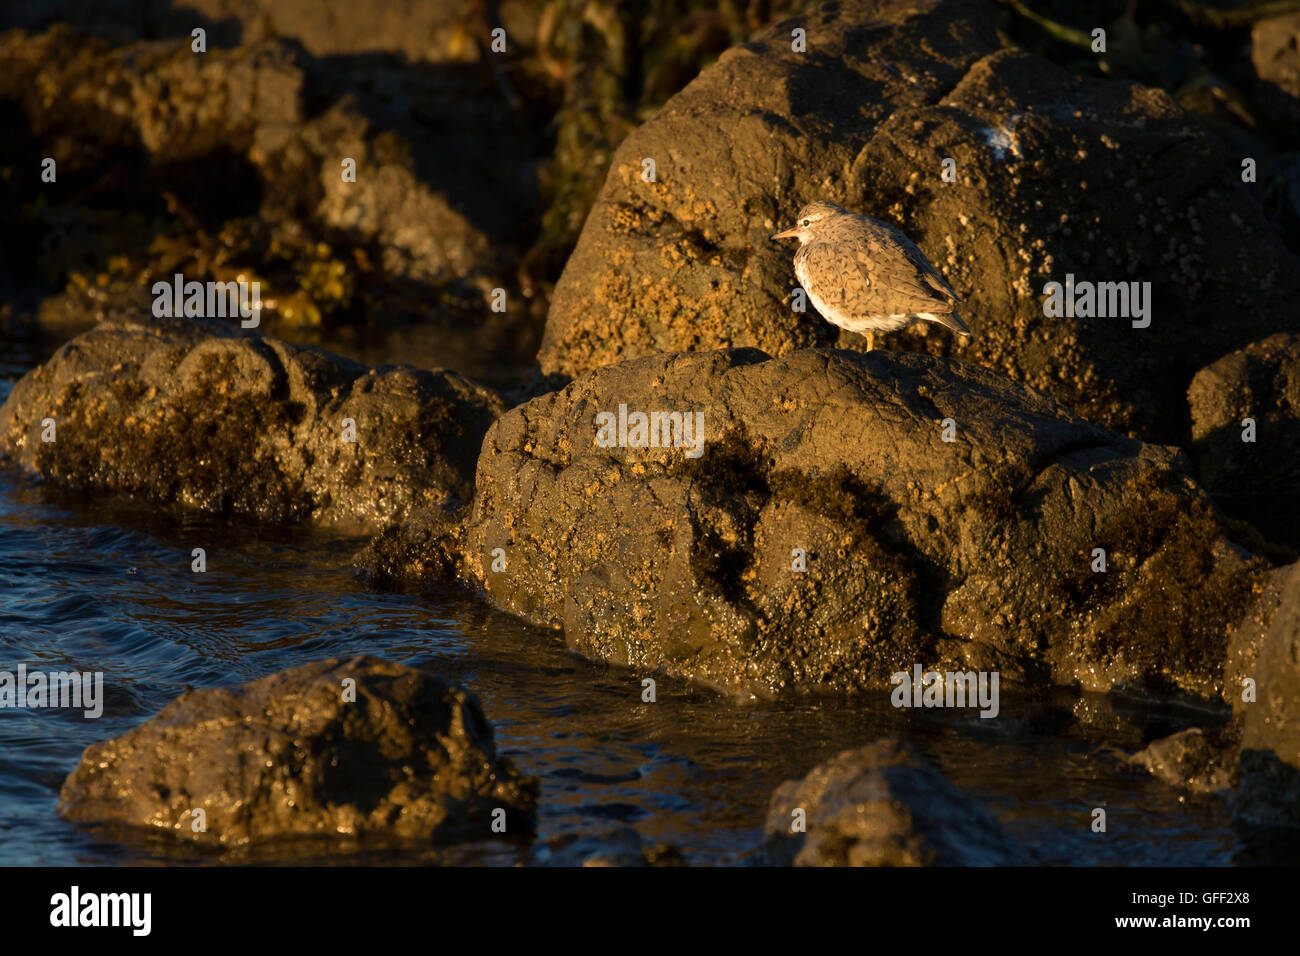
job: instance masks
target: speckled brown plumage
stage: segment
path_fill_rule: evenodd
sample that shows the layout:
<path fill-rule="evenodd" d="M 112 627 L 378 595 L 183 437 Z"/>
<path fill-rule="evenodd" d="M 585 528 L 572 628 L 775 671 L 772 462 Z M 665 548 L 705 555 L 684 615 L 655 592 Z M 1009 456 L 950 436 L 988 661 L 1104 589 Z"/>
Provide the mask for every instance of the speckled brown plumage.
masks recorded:
<path fill-rule="evenodd" d="M 838 327 L 867 335 L 870 343 L 874 333 L 898 330 L 922 320 L 936 322 L 964 336 L 971 333 L 954 309 L 960 299 L 912 241 L 896 228 L 868 217 L 852 214 L 832 202 L 816 201 L 801 209 L 796 226 L 772 238 L 799 238 L 801 245 L 794 258 L 795 275 L 819 314 Z"/>

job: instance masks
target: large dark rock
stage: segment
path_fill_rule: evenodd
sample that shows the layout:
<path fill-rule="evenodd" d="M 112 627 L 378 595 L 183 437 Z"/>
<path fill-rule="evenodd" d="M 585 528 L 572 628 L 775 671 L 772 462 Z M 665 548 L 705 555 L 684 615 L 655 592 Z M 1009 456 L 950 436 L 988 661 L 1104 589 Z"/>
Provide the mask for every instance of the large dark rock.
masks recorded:
<path fill-rule="evenodd" d="M 813 312 L 793 313 L 791 249 L 767 238 L 809 199 L 827 198 L 904 228 L 966 301 L 964 315 L 975 334 L 965 346 L 919 329 L 887 339 L 887 347 L 951 351 L 1051 394 L 1089 420 L 1124 433 L 1181 441 L 1185 426 L 1184 390 L 1193 373 L 1212 359 L 1278 328 L 1299 328 L 1300 267 L 1262 214 L 1260 195 L 1240 180 L 1241 157 L 1190 118 L 1164 92 L 1111 80 L 1081 79 L 1041 58 L 1000 46 L 992 5 L 971 0 L 866 0 L 830 4 L 731 50 L 624 141 L 554 295 L 540 358 L 543 371 L 576 375 L 601 365 L 651 353 L 751 345 L 774 354 L 833 341 L 856 347 L 860 338 L 833 329 Z M 1044 284 L 1075 280 L 1151 282 L 1150 326 L 1136 329 L 1128 318 L 1047 318 L 1043 312 Z M 806 28 L 808 52 L 791 52 L 792 28 Z M 955 159 L 956 182 L 941 178 L 943 159 Z M 646 157 L 656 161 L 656 182 L 640 177 Z"/>
<path fill-rule="evenodd" d="M 433 568 L 454 565 L 496 605 L 539 625 L 563 629 L 571 647 L 595 658 L 687 676 L 732 690 L 773 691 L 792 687 L 855 688 L 884 686 L 893 672 L 942 661 L 1026 681 L 1077 684 L 1090 690 L 1181 691 L 1205 698 L 1220 696 L 1227 632 L 1252 600 L 1252 562 L 1223 536 L 1205 496 L 1184 473 L 1185 461 L 1174 450 L 1115 436 L 988 370 L 922 354 L 806 350 L 776 360 L 754 349 L 646 357 L 598 370 L 502 415 L 484 439 L 472 512 L 464 526 L 424 528 L 410 554 L 385 541 L 383 571 L 416 559 Z M 703 443 L 698 449 L 601 447 L 595 416 L 620 407 L 703 416 Z M 1098 547 L 1106 552 L 1106 572 L 1093 572 Z M 806 555 L 806 571 L 794 571 L 797 548 Z"/>
<path fill-rule="evenodd" d="M 1281 600 L 1259 650 L 1254 670 L 1257 699 L 1252 703 L 1242 703 L 1239 709 L 1245 712 L 1238 771 L 1238 786 L 1232 801 L 1235 816 L 1250 824 L 1263 827 L 1300 827 L 1300 573 L 1293 566 L 1285 582 Z"/>
<path fill-rule="evenodd" d="M 1190 449 L 1201 482 L 1229 515 L 1250 522 L 1278 560 L 1292 560 L 1300 543 L 1300 333 L 1281 332 L 1252 343 L 1221 358 L 1197 372 L 1188 390 L 1192 441 Z"/>
<path fill-rule="evenodd" d="M 973 866 L 1012 865 L 1023 860 L 1020 851 L 983 806 L 958 790 L 908 743 L 897 739 L 883 739 L 867 746 L 844 752 L 814 768 L 802 781 L 786 781 L 773 794 L 765 826 L 767 854 L 780 864 L 801 866 Z M 803 811 L 804 832 L 792 832 L 798 810 Z"/>
<path fill-rule="evenodd" d="M 124 735 L 89 747 L 61 790 L 59 812 L 73 822 L 147 827 L 197 842 L 233 846 L 292 836 L 388 836 L 416 839 L 493 838 L 493 810 L 503 808 L 506 836 L 523 834 L 531 829 L 537 787 L 496 756 L 491 727 L 471 693 L 430 674 L 374 658 L 321 661 L 284 671 L 236 688 L 188 691 L 150 720 Z M 345 701 L 344 681 L 355 680 L 355 701 Z M 205 811 L 206 831 L 194 829 L 197 809 Z"/>
<path fill-rule="evenodd" d="M 113 490 L 217 513 L 241 513 L 272 521 L 312 520 L 352 531 L 375 531 L 417 509 L 449 506 L 470 499 L 476 458 L 483 434 L 504 405 L 495 393 L 453 373 L 401 367 L 367 368 L 321 351 L 240 332 L 235 324 L 125 318 L 105 323 L 65 345 L 49 362 L 23 376 L 0 411 L 0 459 L 33 470 L 52 482 L 72 488 Z M 356 442 L 344 441 L 344 419 L 355 421 Z M 46 419 L 55 420 L 55 442 L 42 441 Z"/>
<path fill-rule="evenodd" d="M 1300 356 L 1300 333 L 1276 333 L 1219 359 L 1195 374 L 1188 391 L 1192 426 L 1193 452 L 1203 485 L 1212 493 L 1233 496 L 1300 494 Z M 1243 441 L 1245 419 L 1254 420 L 1253 441 Z"/>
<path fill-rule="evenodd" d="M 849 3 L 773 28 L 760 38 L 729 51 L 625 140 L 617 152 L 608 178 L 555 291 L 540 359 L 544 370 L 576 375 L 598 366 L 649 353 L 730 345 L 752 345 L 774 353 L 833 341 L 833 328 L 782 305 L 794 281 L 789 249 L 767 241 L 783 214 L 792 214 L 802 201 L 821 197 L 830 177 L 839 177 L 896 105 L 934 102 L 981 56 L 998 48 L 996 33 L 984 13 L 971 7 L 923 16 L 911 5 Z M 790 29 L 797 24 L 809 32 L 809 54 L 792 54 Z M 656 160 L 656 183 L 642 181 L 644 158 Z"/>

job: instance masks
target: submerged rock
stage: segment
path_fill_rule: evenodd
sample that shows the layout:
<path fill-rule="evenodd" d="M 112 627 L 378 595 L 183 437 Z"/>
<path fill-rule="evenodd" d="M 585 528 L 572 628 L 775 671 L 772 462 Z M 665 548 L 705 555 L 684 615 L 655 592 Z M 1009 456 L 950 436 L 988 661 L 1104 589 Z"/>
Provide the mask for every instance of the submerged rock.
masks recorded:
<path fill-rule="evenodd" d="M 1154 776 L 1172 786 L 1198 793 L 1224 792 L 1231 788 L 1234 779 L 1236 751 L 1231 735 L 1209 734 L 1199 728 L 1191 728 L 1155 741 L 1128 759 L 1131 763 L 1145 768 Z"/>
<path fill-rule="evenodd" d="M 970 866 L 1013 865 L 1024 860 L 1020 851 L 983 806 L 958 790 L 908 743 L 898 739 L 882 739 L 862 748 L 848 750 L 814 768 L 803 780 L 786 781 L 773 794 L 765 826 L 767 854 L 777 863 L 800 866 Z"/>
<path fill-rule="evenodd" d="M 90 746 L 60 791 L 59 814 L 75 822 L 156 828 L 186 840 L 230 846 L 293 836 L 389 836 L 416 839 L 454 840 L 500 836 L 492 827 L 494 810 L 503 809 L 506 837 L 531 831 L 536 797 L 536 782 L 517 776 L 507 761 L 497 758 L 490 724 L 471 693 L 429 673 L 368 657 L 310 663 L 231 689 L 189 690 L 152 719 L 120 737 Z M 203 811 L 206 830 L 196 830 L 197 810 Z M 354 681 L 354 700 L 346 701 L 347 681 Z"/>
<path fill-rule="evenodd" d="M 538 625 L 563 629 L 570 646 L 592 657 L 693 678 L 727 689 L 770 692 L 798 686 L 847 689 L 885 686 L 892 673 L 943 662 L 1026 681 L 1219 697 L 1227 635 L 1253 598 L 1253 562 L 1225 539 L 1206 497 L 1184 473 L 1186 463 L 1176 451 L 1107 433 L 1046 399 L 987 370 L 920 354 L 806 350 L 776 360 L 755 349 L 647 357 L 604 368 L 503 414 L 484 438 L 472 511 L 461 529 L 434 528 L 426 536 L 435 567 L 457 554 L 461 573 L 497 606 Z M 603 434 L 600 422 L 636 414 L 677 415 L 679 430 L 665 417 L 664 447 L 634 447 L 637 433 Z M 388 543 L 383 555 L 408 568 L 419 551 Z"/>
<path fill-rule="evenodd" d="M 23 376 L 0 411 L 0 460 L 16 463 L 66 488 L 111 490 L 212 512 L 245 514 L 272 521 L 311 520 L 349 530 L 377 530 L 419 508 L 450 506 L 469 499 L 477 454 L 483 433 L 505 405 L 495 393 L 454 373 L 400 367 L 368 368 L 318 350 L 244 333 L 228 324 L 124 319 L 104 323 L 62 347 L 49 362 Z M 52 419 L 54 441 L 43 440 Z"/>
<path fill-rule="evenodd" d="M 1184 389 L 1193 372 L 1220 355 L 1279 328 L 1299 328 L 1300 268 L 1265 218 L 1258 191 L 1240 181 L 1241 158 L 1161 91 L 1112 80 L 1081 79 L 1040 57 L 1000 46 L 993 5 L 962 0 L 845 1 L 781 24 L 727 53 L 624 141 L 554 294 L 540 357 L 543 371 L 577 375 L 599 366 L 652 353 L 751 345 L 776 355 L 820 343 L 856 347 L 860 337 L 836 331 L 813 312 L 793 312 L 791 250 L 767 238 L 805 202 L 823 197 L 904 228 L 966 301 L 962 314 L 975 333 L 965 347 L 921 330 L 889 338 L 889 346 L 951 350 L 1050 394 L 1090 421 L 1121 432 L 1177 441 L 1185 429 Z M 1073 276 L 1075 284 L 1117 282 L 1143 299 L 1109 305 L 1127 314 L 1085 317 L 1082 308 L 1055 317 L 1045 315 L 1044 286 Z M 808 52 L 791 51 L 792 28 L 806 28 Z M 654 182 L 644 180 L 645 160 L 654 160 Z"/>

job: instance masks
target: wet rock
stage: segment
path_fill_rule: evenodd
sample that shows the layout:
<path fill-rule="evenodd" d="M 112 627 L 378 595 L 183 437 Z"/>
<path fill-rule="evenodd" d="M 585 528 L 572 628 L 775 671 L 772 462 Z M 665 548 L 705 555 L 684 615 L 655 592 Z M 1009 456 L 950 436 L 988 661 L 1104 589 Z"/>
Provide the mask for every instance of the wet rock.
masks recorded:
<path fill-rule="evenodd" d="M 405 521 L 390 525 L 367 542 L 354 558 L 354 565 L 358 575 L 368 586 L 378 590 L 419 592 L 429 587 L 431 583 L 455 578 L 460 574 L 463 527 L 462 514 L 455 510 L 435 507 L 419 510 Z"/>
<path fill-rule="evenodd" d="M 64 346 L 49 362 L 23 376 L 0 411 L 0 459 L 27 468 L 64 487 L 115 491 L 218 513 L 248 514 L 269 521 L 310 520 L 348 530 L 374 532 L 419 508 L 450 507 L 471 497 L 473 471 L 482 435 L 504 404 L 495 393 L 451 372 L 394 367 L 367 368 L 321 351 L 241 332 L 234 324 L 125 318 L 102 324 Z M 42 440 L 52 418 L 55 441 Z M 348 418 L 355 424 L 355 441 L 348 441 Z"/>
<path fill-rule="evenodd" d="M 1073 416 L 1057 404 L 985 369 L 920 354 L 808 350 L 774 359 L 755 349 L 645 357 L 600 369 L 502 415 L 484 438 L 472 511 L 461 532 L 432 536 L 460 553 L 461 574 L 494 604 L 537 625 L 563 629 L 570 646 L 590 656 L 638 668 L 659 669 L 729 689 L 763 693 L 799 686 L 846 689 L 885 686 L 893 672 L 942 661 L 1030 682 L 1219 697 L 1228 631 L 1252 601 L 1253 560 L 1225 539 L 1206 497 L 1184 473 L 1186 461 L 1174 450 L 1116 436 Z M 693 433 L 665 433 L 663 445 L 685 437 L 681 447 L 602 447 L 597 415 L 618 415 L 676 412 Z"/>
<path fill-rule="evenodd" d="M 1242 761 L 1243 732 L 1249 715 L 1259 705 L 1260 656 L 1278 619 L 1282 603 L 1297 565 L 1271 570 L 1255 580 L 1257 596 L 1248 611 L 1229 636 L 1223 684 L 1223 700 L 1232 707 L 1232 719 L 1223 726 L 1207 731 L 1200 728 L 1190 728 L 1154 741 L 1127 759 L 1171 786 L 1197 793 L 1223 793 L 1237 786 L 1238 768 Z M 1244 758 L 1247 764 L 1268 769 L 1274 766 L 1271 759 L 1259 753 Z"/>
<path fill-rule="evenodd" d="M 506 835 L 530 831 L 536 799 L 536 782 L 518 776 L 496 753 L 491 727 L 471 693 L 429 673 L 370 657 L 314 662 L 237 687 L 188 691 L 152 719 L 120 737 L 90 746 L 60 792 L 59 813 L 75 822 L 155 828 L 186 840 L 232 846 L 291 836 L 377 836 L 445 840 L 493 837 L 493 810 L 505 809 Z M 205 810 L 206 832 L 194 830 L 195 809 Z M 355 700 L 344 701 L 346 680 L 355 681 Z"/>
<path fill-rule="evenodd" d="M 862 748 L 848 750 L 814 768 L 802 781 L 785 781 L 773 794 L 765 827 L 767 853 L 779 864 L 802 866 L 968 866 L 1012 865 L 1021 861 L 1021 853 L 983 806 L 958 790 L 908 743 L 897 739 L 883 739 Z M 791 832 L 799 810 L 807 832 Z"/>
<path fill-rule="evenodd" d="M 1300 827 L 1300 574 L 1293 568 L 1286 578 L 1281 600 L 1260 648 L 1254 670 L 1257 700 L 1239 705 L 1245 714 L 1238 771 L 1238 786 L 1231 801 L 1234 815 L 1245 823 L 1263 827 Z"/>
<path fill-rule="evenodd" d="M 1233 630 L 1229 638 L 1224 673 L 1224 701 L 1233 708 L 1234 717 L 1239 724 L 1249 704 L 1242 698 L 1248 689 L 1247 680 L 1255 680 L 1259 653 L 1276 618 L 1289 579 L 1296 572 L 1297 564 L 1271 570 L 1256 580 L 1255 588 L 1258 593 L 1249 610 Z"/>
<path fill-rule="evenodd" d="M 1191 450 L 1197 462 L 1202 484 L 1212 493 L 1230 495 L 1296 494 L 1300 465 L 1300 333 L 1281 332 L 1262 339 L 1221 358 L 1196 373 L 1188 390 L 1193 442 Z M 1247 434 L 1246 419 L 1254 424 Z"/>
<path fill-rule="evenodd" d="M 919 329 L 887 339 L 887 346 L 959 353 L 1056 397 L 1088 420 L 1122 432 L 1180 441 L 1185 425 L 1184 386 L 1210 360 L 1273 330 L 1300 327 L 1293 305 L 1300 288 L 1296 259 L 1267 224 L 1258 195 L 1240 181 L 1240 156 L 1182 112 L 1168 94 L 1114 80 L 1080 79 L 1042 58 L 1000 46 L 991 5 L 953 0 L 899 3 L 839 3 L 782 24 L 730 51 L 625 140 L 553 297 L 540 358 L 543 371 L 576 375 L 601 365 L 656 352 L 752 345 L 776 355 L 819 343 L 859 347 L 860 338 L 833 329 L 812 311 L 792 312 L 791 250 L 767 238 L 807 200 L 826 197 L 904 228 L 966 301 L 965 317 L 975 333 L 966 347 Z M 1150 326 L 1135 328 L 1141 317 L 1049 317 L 1044 314 L 1044 284 L 1078 282 L 1150 282 Z M 807 29 L 808 53 L 791 52 L 790 30 Z M 945 157 L 955 160 L 955 182 L 941 177 Z M 655 182 L 641 178 L 646 158 L 655 160 Z"/>
<path fill-rule="evenodd" d="M 1191 728 L 1155 741 L 1141 751 L 1131 756 L 1129 761 L 1148 770 L 1152 775 L 1172 786 L 1196 793 L 1211 793 L 1229 790 L 1234 782 L 1236 748 L 1230 734 L 1208 734 L 1200 728 Z"/>
<path fill-rule="evenodd" d="M 1220 358 L 1197 373 L 1188 390 L 1192 441 L 1190 448 L 1201 482 L 1227 514 L 1250 523 L 1261 539 L 1251 545 L 1280 562 L 1293 561 L 1300 546 L 1300 487 L 1295 479 L 1300 473 L 1300 333 L 1274 334 Z"/>
<path fill-rule="evenodd" d="M 332 148 L 338 156 L 351 158 L 368 171 L 354 182 L 344 181 L 338 169 L 326 167 L 319 178 L 323 195 L 316 212 L 326 224 L 378 243 L 384 251 L 383 268 L 393 275 L 434 283 L 463 279 L 494 264 L 490 238 L 452 205 L 446 196 L 423 187 L 413 161 L 384 154 L 385 139 L 375 139 L 375 132 L 364 119 L 338 110 L 304 132 L 318 153 Z"/>

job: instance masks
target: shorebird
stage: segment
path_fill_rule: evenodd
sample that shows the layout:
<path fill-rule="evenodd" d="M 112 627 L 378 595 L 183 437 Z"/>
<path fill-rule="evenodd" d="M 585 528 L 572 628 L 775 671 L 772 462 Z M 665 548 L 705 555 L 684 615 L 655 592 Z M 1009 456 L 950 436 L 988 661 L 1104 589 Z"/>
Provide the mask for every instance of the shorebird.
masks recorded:
<path fill-rule="evenodd" d="M 961 300 L 913 242 L 899 230 L 883 222 L 852 213 L 829 201 L 814 201 L 800 210 L 796 226 L 773 235 L 772 239 L 798 238 L 801 244 L 793 259 L 796 278 L 819 313 L 835 326 L 866 335 L 869 350 L 874 348 L 874 333 L 898 330 L 923 320 L 937 323 L 965 337 L 971 332 L 954 310 Z"/>

